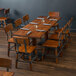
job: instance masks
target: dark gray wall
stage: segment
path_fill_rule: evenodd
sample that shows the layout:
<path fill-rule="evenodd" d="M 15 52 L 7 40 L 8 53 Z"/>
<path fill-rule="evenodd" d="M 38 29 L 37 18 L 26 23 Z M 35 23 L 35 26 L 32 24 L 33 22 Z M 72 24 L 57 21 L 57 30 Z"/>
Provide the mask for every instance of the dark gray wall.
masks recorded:
<path fill-rule="evenodd" d="M 47 1 L 48 0 L 0 0 L 0 8 L 10 8 L 11 10 L 11 14 L 13 18 L 18 18 L 24 16 L 27 12 L 29 14 L 31 19 L 33 19 L 37 17 L 38 16 L 43 15 L 47 15 L 47 3 L 46 5 Z"/>
<path fill-rule="evenodd" d="M 76 29 L 76 24 L 75 26 L 76 22 L 76 0 L 0 0 L 0 8 L 10 8 L 11 10 L 11 17 L 16 19 L 23 16 L 27 13 L 30 15 L 31 20 L 32 20 L 38 16 L 42 15 L 46 15 L 44 16 L 48 15 L 48 12 L 51 11 L 59 11 L 61 15 L 61 17 L 66 17 L 68 18 L 63 21 L 61 21 L 61 23 L 62 25 L 66 23 L 67 19 L 71 17 L 72 16 L 74 16 L 74 19 L 72 28 L 75 29 Z"/>
<path fill-rule="evenodd" d="M 66 20 L 62 22 L 61 21 L 62 25 L 66 23 L 66 21 L 72 16 L 74 17 L 74 20 L 72 26 L 73 24 L 72 28 L 75 29 L 76 29 L 76 0 L 48 0 L 48 7 L 47 5 L 48 9 L 48 13 L 50 11 L 59 11 L 62 18 L 63 17 L 67 17 L 63 19 L 65 19 Z M 66 19 L 67 18 L 67 20 Z"/>

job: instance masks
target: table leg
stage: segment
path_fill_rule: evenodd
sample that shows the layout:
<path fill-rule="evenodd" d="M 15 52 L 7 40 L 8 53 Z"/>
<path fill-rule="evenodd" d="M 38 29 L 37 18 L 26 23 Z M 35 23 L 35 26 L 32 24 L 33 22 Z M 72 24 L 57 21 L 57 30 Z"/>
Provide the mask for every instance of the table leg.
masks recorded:
<path fill-rule="evenodd" d="M 35 46 L 37 42 L 36 43 L 36 38 L 32 38 L 32 44 Z"/>
<path fill-rule="evenodd" d="M 45 40 L 49 39 L 48 38 L 48 30 L 45 34 Z"/>

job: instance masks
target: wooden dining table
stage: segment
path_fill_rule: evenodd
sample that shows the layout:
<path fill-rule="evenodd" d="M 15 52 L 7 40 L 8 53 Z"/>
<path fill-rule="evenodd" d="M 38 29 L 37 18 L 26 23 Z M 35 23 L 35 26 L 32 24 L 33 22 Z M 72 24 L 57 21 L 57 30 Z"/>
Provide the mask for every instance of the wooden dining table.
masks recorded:
<path fill-rule="evenodd" d="M 12 72 L 0 71 L 0 76 L 14 76 L 14 73 Z"/>
<path fill-rule="evenodd" d="M 20 29 L 14 33 L 13 32 L 13 36 L 16 36 L 27 37 L 31 38 L 33 42 L 33 45 L 36 45 L 36 39 L 41 39 L 43 35 L 45 38 L 45 40 L 48 39 L 48 32 L 61 18 L 62 17 L 54 18 L 50 18 L 52 17 L 47 18 L 47 16 L 39 16 L 39 17 L 31 22 L 22 28 L 24 28 L 29 29 L 27 30 Z M 31 31 L 30 34 L 27 35 L 27 34 L 30 30 Z M 55 20 L 50 20 L 50 19 L 54 19 Z"/>

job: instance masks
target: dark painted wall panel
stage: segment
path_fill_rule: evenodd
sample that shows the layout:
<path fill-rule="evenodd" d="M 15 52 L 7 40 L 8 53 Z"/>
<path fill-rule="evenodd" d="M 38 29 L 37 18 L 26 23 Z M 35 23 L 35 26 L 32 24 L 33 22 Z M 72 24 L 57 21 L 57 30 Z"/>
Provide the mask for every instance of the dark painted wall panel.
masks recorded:
<path fill-rule="evenodd" d="M 76 29 L 76 0 L 48 0 L 48 7 L 47 5 L 48 9 L 48 13 L 50 11 L 59 11 L 61 15 L 61 17 L 68 17 L 66 18 L 68 19 L 64 18 L 65 19 L 64 22 L 60 22 L 63 24 L 65 24 L 65 23 L 72 15 L 74 18 L 73 24 L 72 28 L 75 29 Z"/>
<path fill-rule="evenodd" d="M 17 18 L 21 17 L 27 13 L 30 15 L 31 19 L 33 19 L 40 15 L 47 15 L 47 3 L 46 5 L 47 0 L 0 0 L 0 8 L 10 8 L 11 9 L 11 13 L 12 17 Z"/>
<path fill-rule="evenodd" d="M 63 21 L 62 19 L 60 23 L 62 25 L 64 25 L 71 16 L 74 16 L 74 19 L 72 28 L 75 29 L 76 29 L 76 24 L 75 26 L 76 22 L 76 0 L 0 0 L 0 8 L 10 8 L 11 10 L 11 17 L 16 19 L 20 17 L 21 17 L 27 13 L 30 15 L 31 20 L 32 20 L 38 16 L 43 15 L 48 15 L 48 12 L 51 11 L 59 11 L 61 13 L 61 17 L 64 17 L 65 20 Z M 67 18 L 68 19 L 65 18 L 66 16 Z"/>

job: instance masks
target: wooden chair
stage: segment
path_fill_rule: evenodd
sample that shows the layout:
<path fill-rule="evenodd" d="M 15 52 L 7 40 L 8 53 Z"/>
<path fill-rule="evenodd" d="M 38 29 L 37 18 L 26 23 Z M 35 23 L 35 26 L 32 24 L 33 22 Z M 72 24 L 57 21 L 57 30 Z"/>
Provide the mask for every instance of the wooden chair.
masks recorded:
<path fill-rule="evenodd" d="M 15 26 L 18 30 L 18 28 L 21 28 L 22 20 L 20 17 L 19 19 L 15 20 L 14 24 L 15 22 Z"/>
<path fill-rule="evenodd" d="M 14 47 L 9 45 L 12 43 L 14 43 L 15 46 L 14 38 L 13 40 L 12 36 L 13 26 L 11 23 L 9 24 L 4 28 L 5 30 L 6 36 L 7 34 L 8 46 L 8 57 L 11 50 L 12 51 L 11 49 Z M 9 33 L 11 33 L 11 37 L 10 38 Z"/>
<path fill-rule="evenodd" d="M 21 26 L 24 27 L 26 22 L 27 22 L 26 18 L 26 14 L 24 17 L 23 15 L 22 21 L 23 19 L 23 24 L 22 22 Z"/>
<path fill-rule="evenodd" d="M 27 14 L 26 13 L 25 18 L 27 22 L 28 24 L 29 22 L 29 15 Z"/>
<path fill-rule="evenodd" d="M 4 15 L 5 17 L 9 17 L 10 9 L 10 8 L 4 10 Z"/>
<path fill-rule="evenodd" d="M 27 15 L 23 16 L 23 23 L 26 24 L 24 23 L 28 20 L 26 20 L 26 16 Z"/>
<path fill-rule="evenodd" d="M 49 12 L 49 16 L 53 18 L 60 17 L 60 13 L 58 12 Z M 53 26 L 55 31 L 56 30 L 56 26 L 58 30 L 59 27 L 59 24 L 57 23 Z"/>
<path fill-rule="evenodd" d="M 71 42 L 71 38 L 70 29 L 72 23 L 73 17 L 71 17 L 71 19 L 67 22 L 67 26 L 65 34 L 68 39 L 68 42 Z"/>
<path fill-rule="evenodd" d="M 69 42 L 71 38 L 70 35 L 71 37 L 70 32 L 70 26 L 72 22 L 73 18 L 72 16 L 71 18 L 64 27 L 64 29 L 65 29 L 63 33 L 67 36 L 65 37 L 68 38 Z M 57 33 L 62 30 L 60 29 L 58 29 L 54 32 Z M 66 38 L 66 40 L 67 40 L 67 39 Z"/>
<path fill-rule="evenodd" d="M 7 14 L 8 12 L 6 8 L 4 11 L 4 16 L 7 17 Z"/>
<path fill-rule="evenodd" d="M 12 66 L 12 60 L 4 58 L 0 58 L 0 67 L 4 67 L 8 69 L 6 70 L 9 71 L 9 70 Z"/>
<path fill-rule="evenodd" d="M 7 15 L 9 18 L 10 14 L 10 8 L 8 8 L 7 11 Z"/>
<path fill-rule="evenodd" d="M 58 63 L 58 58 L 61 54 L 62 50 L 62 46 L 63 44 L 61 40 L 62 32 L 62 31 L 58 33 L 58 38 L 59 40 L 58 41 L 54 40 L 47 40 L 43 43 L 44 49 L 43 49 L 45 52 L 45 48 L 53 48 L 55 52 L 55 56 L 52 56 L 56 58 L 56 63 Z"/>
<path fill-rule="evenodd" d="M 30 70 L 32 70 L 32 61 L 34 61 L 37 57 L 37 52 L 36 48 L 35 50 L 36 46 L 33 46 L 29 45 L 29 41 L 27 37 L 27 40 L 26 38 L 18 37 L 14 37 L 16 44 L 16 69 L 18 65 L 18 62 L 20 62 L 19 58 L 20 59 L 21 58 L 26 62 L 28 62 L 30 66 Z M 20 53 L 21 56 L 19 56 Z M 35 56 L 34 54 L 35 52 Z M 26 61 L 26 60 L 27 60 L 28 61 Z"/>
<path fill-rule="evenodd" d="M 10 32 L 11 33 L 11 37 L 12 37 L 13 25 L 11 23 L 7 25 L 4 29 L 7 36 L 7 41 L 9 37 L 9 35 L 8 33 Z"/>
<path fill-rule="evenodd" d="M 21 24 L 22 27 L 26 25 L 25 23 L 27 23 L 25 22 L 29 23 L 29 15 L 27 14 L 24 16 L 23 16 L 22 20 L 23 18 L 23 24 Z"/>

